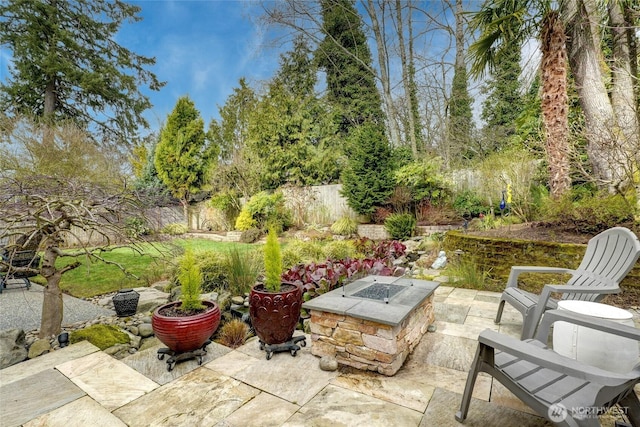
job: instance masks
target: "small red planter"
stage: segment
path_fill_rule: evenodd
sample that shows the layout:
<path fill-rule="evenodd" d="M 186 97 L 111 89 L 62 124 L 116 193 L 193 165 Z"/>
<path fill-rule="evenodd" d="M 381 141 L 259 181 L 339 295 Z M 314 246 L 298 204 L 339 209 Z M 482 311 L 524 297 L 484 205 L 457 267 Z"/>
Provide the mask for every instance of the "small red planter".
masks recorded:
<path fill-rule="evenodd" d="M 290 284 L 282 283 L 280 292 L 274 293 L 266 290 L 263 284 L 258 284 L 253 287 L 250 294 L 250 318 L 256 334 L 263 343 L 271 345 L 284 343 L 292 338 L 299 320 L 302 301 L 302 291 L 301 287 Z"/>
<path fill-rule="evenodd" d="M 204 312 L 193 315 L 181 317 L 177 317 L 165 316 L 159 313 L 162 309 L 181 305 L 183 302 L 177 301 L 160 306 L 154 312 L 152 316 L 152 326 L 156 337 L 171 350 L 177 353 L 188 352 L 198 349 L 212 336 L 219 326 L 221 315 L 219 307 L 216 302 L 208 301 L 202 301 L 207 308 Z"/>

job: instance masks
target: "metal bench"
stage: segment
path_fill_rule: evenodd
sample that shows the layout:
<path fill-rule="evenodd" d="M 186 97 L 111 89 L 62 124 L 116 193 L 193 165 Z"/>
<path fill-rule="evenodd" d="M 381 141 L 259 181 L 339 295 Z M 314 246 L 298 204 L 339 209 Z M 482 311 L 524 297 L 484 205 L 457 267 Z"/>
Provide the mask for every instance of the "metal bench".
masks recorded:
<path fill-rule="evenodd" d="M 2 261 L 0 265 L 0 294 L 6 288 L 9 281 L 12 280 L 22 281 L 28 290 L 31 284 L 29 278 L 39 274 L 33 270 L 38 268 L 40 261 L 40 257 L 34 250 L 21 250 L 23 251 L 2 249 L 0 254 Z"/>

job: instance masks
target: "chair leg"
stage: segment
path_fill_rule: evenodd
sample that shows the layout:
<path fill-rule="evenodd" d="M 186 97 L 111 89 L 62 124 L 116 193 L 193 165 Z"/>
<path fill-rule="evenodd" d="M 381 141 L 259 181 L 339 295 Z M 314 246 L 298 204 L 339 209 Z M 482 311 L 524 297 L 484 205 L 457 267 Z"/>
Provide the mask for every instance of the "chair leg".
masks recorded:
<path fill-rule="evenodd" d="M 459 422 L 463 423 L 467 416 L 474 387 L 477 376 L 480 371 L 480 367 L 482 363 L 483 344 L 478 344 L 476 354 L 468 375 L 463 396 L 462 399 L 460 409 L 455 415 L 455 419 Z"/>
<path fill-rule="evenodd" d="M 619 402 L 619 406 L 623 407 L 626 411 L 627 417 L 631 423 L 635 427 L 640 427 L 640 402 L 636 396 L 635 391 L 631 390 L 632 391 Z"/>
<path fill-rule="evenodd" d="M 503 299 L 501 299 L 498 309 L 496 317 L 494 321 L 495 324 L 499 324 L 500 323 L 506 301 Z"/>

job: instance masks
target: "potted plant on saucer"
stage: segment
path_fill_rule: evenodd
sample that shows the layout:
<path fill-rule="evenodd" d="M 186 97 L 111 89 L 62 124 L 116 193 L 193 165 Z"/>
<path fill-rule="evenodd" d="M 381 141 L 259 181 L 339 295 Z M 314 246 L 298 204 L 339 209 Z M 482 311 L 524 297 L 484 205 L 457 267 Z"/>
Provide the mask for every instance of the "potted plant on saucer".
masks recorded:
<path fill-rule="evenodd" d="M 158 351 L 158 357 L 164 354 L 176 354 L 193 352 L 198 349 L 204 350 L 210 338 L 219 326 L 221 314 L 218 304 L 212 301 L 201 301 L 200 296 L 201 292 L 202 274 L 191 251 L 187 251 L 180 263 L 178 278 L 181 285 L 182 294 L 179 301 L 170 302 L 159 307 L 154 311 L 152 318 L 152 327 L 157 338 L 169 348 Z M 171 362 L 178 361 L 169 359 L 167 362 L 171 371 Z M 199 357 L 201 362 L 201 354 L 195 354 L 190 357 Z"/>
<path fill-rule="evenodd" d="M 282 270 L 282 261 L 280 247 L 275 229 L 271 228 L 268 234 L 264 250 L 265 278 L 263 283 L 258 283 L 252 287 L 250 294 L 249 308 L 251 323 L 260 341 L 261 348 L 267 351 L 267 359 L 270 359 L 273 352 L 284 351 L 289 351 L 295 356 L 299 348 L 295 343 L 301 341 L 303 346 L 305 345 L 304 336 L 294 338 L 293 335 L 299 320 L 302 301 L 302 288 L 290 283 L 283 283 L 281 279 Z"/>

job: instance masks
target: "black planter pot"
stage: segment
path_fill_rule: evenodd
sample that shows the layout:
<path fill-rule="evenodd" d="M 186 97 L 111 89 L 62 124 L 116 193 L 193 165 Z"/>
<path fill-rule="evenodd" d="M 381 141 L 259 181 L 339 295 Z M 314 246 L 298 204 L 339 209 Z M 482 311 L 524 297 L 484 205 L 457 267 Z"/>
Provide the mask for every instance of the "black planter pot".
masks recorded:
<path fill-rule="evenodd" d="M 118 292 L 112 299 L 116 313 L 118 317 L 123 317 L 132 316 L 136 314 L 139 297 L 139 293 L 132 289 L 123 289 L 118 291 Z"/>

